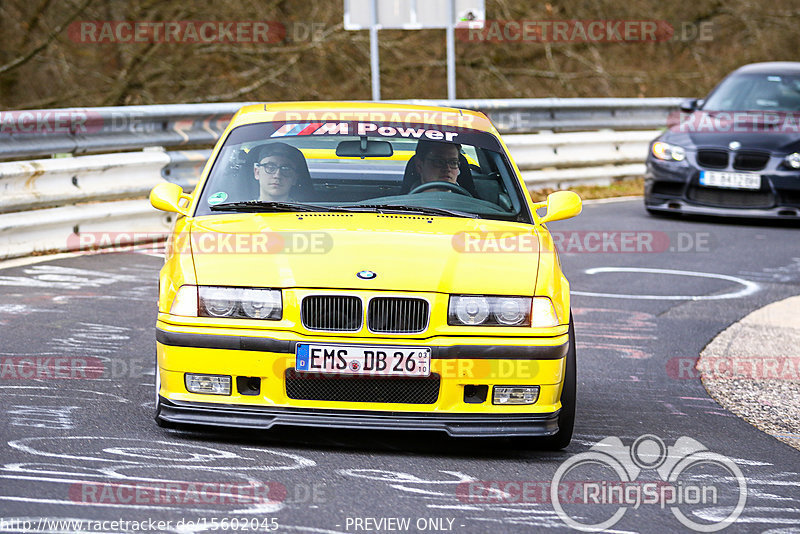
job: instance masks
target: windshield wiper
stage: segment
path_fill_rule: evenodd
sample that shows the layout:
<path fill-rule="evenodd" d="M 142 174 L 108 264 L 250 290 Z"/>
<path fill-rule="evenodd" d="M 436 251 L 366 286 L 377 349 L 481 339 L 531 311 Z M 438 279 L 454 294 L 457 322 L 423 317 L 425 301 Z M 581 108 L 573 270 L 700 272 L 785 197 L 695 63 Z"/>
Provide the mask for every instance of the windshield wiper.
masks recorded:
<path fill-rule="evenodd" d="M 214 211 L 231 211 L 254 212 L 305 212 L 330 211 L 326 208 L 309 204 L 290 202 L 264 201 L 240 201 L 213 205 L 209 208 Z"/>
<path fill-rule="evenodd" d="M 477 214 L 441 208 L 408 206 L 404 205 L 374 204 L 367 204 L 363 205 L 357 205 L 344 207 L 340 206 L 334 209 L 337 211 L 376 211 L 380 213 L 398 211 L 403 212 L 432 215 L 445 216 L 465 217 L 470 218 L 481 218 Z"/>

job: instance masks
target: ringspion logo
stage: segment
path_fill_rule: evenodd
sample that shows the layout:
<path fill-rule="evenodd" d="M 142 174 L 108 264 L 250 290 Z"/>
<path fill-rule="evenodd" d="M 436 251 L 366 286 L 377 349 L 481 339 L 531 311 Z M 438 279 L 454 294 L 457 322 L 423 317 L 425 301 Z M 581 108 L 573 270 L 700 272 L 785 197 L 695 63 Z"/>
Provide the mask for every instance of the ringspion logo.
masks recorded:
<path fill-rule="evenodd" d="M 747 483 L 738 465 L 726 456 L 711 451 L 697 440 L 682 435 L 672 446 L 668 446 L 657 436 L 647 434 L 637 437 L 630 446 L 625 446 L 620 438 L 614 436 L 606 438 L 592 446 L 589 450 L 572 456 L 558 467 L 550 486 L 550 499 L 559 518 L 571 528 L 585 532 L 604 531 L 617 525 L 629 510 L 650 506 L 666 509 L 685 527 L 700 532 L 713 532 L 721 530 L 735 522 L 743 511 L 747 497 Z M 580 499 L 565 499 L 559 488 L 576 484 L 580 482 Z M 717 511 L 710 520 L 701 520 L 693 511 L 713 506 Z M 660 481 L 655 483 L 652 476 L 643 477 L 643 473 L 655 473 Z"/>

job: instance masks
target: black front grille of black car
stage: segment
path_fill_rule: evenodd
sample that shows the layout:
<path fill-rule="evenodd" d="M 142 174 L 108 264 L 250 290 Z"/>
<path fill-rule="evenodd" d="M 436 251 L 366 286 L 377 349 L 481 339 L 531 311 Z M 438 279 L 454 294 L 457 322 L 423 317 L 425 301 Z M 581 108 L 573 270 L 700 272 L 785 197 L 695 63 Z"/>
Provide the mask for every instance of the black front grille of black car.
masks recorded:
<path fill-rule="evenodd" d="M 684 184 L 676 182 L 654 182 L 650 193 L 658 195 L 677 196 L 681 196 L 683 192 Z"/>
<path fill-rule="evenodd" d="M 723 207 L 740 208 L 765 208 L 773 206 L 775 200 L 773 194 L 768 191 L 754 191 L 717 189 L 698 187 L 690 187 L 688 194 L 689 199 L 706 204 Z"/>
<path fill-rule="evenodd" d="M 427 377 L 377 377 L 312 373 L 299 373 L 292 369 L 287 369 L 285 375 L 286 392 L 289 398 L 299 400 L 390 403 L 425 404 L 434 404 L 438 398 L 440 386 L 440 376 L 434 373 Z"/>
<path fill-rule="evenodd" d="M 787 204 L 800 205 L 800 191 L 785 191 L 781 193 L 782 203 Z"/>
<path fill-rule="evenodd" d="M 415 298 L 380 297 L 370 300 L 368 311 L 368 326 L 371 331 L 385 333 L 414 333 L 423 331 L 427 328 L 429 304 L 426 300 Z"/>
<path fill-rule="evenodd" d="M 770 157 L 769 153 L 741 151 L 735 154 L 733 167 L 738 170 L 758 171 L 764 169 L 768 162 Z"/>
<path fill-rule="evenodd" d="M 317 295 L 305 297 L 302 302 L 301 309 L 301 319 L 304 326 L 311 330 L 344 331 L 359 331 L 362 325 L 363 309 L 361 299 L 354 296 L 333 296 Z"/>
<path fill-rule="evenodd" d="M 724 169 L 722 168 L 727 168 L 729 159 L 727 151 L 722 150 L 702 149 L 703 150 L 698 150 L 697 159 L 698 164 L 703 167 Z"/>

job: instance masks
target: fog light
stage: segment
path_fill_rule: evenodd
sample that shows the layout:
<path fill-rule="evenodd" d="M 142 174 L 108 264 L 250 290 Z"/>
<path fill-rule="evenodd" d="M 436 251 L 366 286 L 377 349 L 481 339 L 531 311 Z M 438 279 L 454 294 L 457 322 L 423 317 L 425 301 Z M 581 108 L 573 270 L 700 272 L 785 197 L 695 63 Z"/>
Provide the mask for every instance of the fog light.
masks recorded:
<path fill-rule="evenodd" d="M 539 386 L 494 386 L 493 391 L 493 404 L 510 405 L 516 405 L 533 404 L 537 401 L 539 393 Z"/>
<path fill-rule="evenodd" d="M 223 375 L 211 375 L 191 374 L 187 373 L 185 376 L 185 383 L 187 391 L 194 393 L 220 395 L 231 395 L 231 377 Z"/>

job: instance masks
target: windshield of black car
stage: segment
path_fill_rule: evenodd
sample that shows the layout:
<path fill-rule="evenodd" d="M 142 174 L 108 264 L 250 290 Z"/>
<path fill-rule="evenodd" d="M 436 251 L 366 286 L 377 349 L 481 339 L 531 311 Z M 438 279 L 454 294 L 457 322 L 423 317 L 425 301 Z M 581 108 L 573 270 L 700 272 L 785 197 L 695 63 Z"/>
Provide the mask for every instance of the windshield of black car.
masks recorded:
<path fill-rule="evenodd" d="M 244 211 L 292 211 L 292 203 L 297 204 L 297 211 L 309 211 L 309 205 L 319 209 L 387 212 L 396 211 L 411 212 L 412 208 L 430 215 L 475 217 L 531 223 L 531 217 L 515 173 L 496 137 L 483 131 L 422 125 L 393 125 L 386 123 L 367 128 L 361 123 L 298 123 L 270 122 L 240 126 L 230 133 L 215 160 L 210 175 L 203 188 L 195 215 L 234 213 Z"/>
<path fill-rule="evenodd" d="M 718 88 L 712 93 L 703 105 L 703 111 L 766 111 L 795 112 L 800 111 L 800 75 L 738 74 L 731 76 L 722 82 Z"/>

